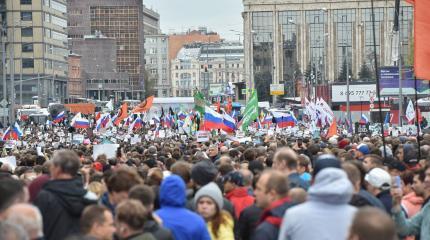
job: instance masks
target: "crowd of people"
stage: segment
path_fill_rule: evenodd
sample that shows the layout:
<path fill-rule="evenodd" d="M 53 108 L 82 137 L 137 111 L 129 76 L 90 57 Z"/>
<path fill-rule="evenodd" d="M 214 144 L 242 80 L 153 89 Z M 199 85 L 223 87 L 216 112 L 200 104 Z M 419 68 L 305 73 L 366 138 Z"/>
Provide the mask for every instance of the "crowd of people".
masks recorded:
<path fill-rule="evenodd" d="M 260 141 L 236 141 L 215 135 L 207 142 L 198 142 L 194 136 L 146 139 L 143 135 L 140 142 L 120 141 L 115 158 L 102 154 L 94 158 L 93 149 L 96 144 L 104 144 L 94 136 L 85 136 L 92 139 L 81 144 L 73 144 L 62 139 L 67 137 L 66 127 L 55 130 L 36 127 L 14 147 L 3 147 L 2 156 L 15 156 L 16 168 L 5 162 L 0 166 L 0 240 L 44 239 L 49 240 L 75 239 L 166 240 L 246 239 L 301 240 L 319 239 L 336 240 L 361 240 L 430 239 L 430 134 L 421 135 L 419 146 L 416 137 L 386 137 L 384 147 L 380 136 L 355 135 L 351 136 L 334 136 L 329 139 L 262 134 L 254 137 Z"/>

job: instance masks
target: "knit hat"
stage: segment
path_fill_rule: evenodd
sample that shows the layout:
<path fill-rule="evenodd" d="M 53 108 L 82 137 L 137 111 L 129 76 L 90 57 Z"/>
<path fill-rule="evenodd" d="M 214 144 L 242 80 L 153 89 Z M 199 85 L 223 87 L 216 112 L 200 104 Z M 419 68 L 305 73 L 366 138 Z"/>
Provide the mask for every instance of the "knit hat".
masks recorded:
<path fill-rule="evenodd" d="M 209 183 L 198 190 L 194 197 L 194 204 L 195 208 L 197 207 L 197 203 L 200 198 L 203 197 L 210 197 L 217 205 L 219 210 L 223 209 L 223 196 L 221 191 L 218 186 L 213 182 L 211 182 Z"/>
<path fill-rule="evenodd" d="M 380 168 L 374 168 L 365 175 L 365 180 L 372 186 L 383 190 L 387 190 L 390 189 L 391 183 L 391 178 L 390 174 L 386 171 Z"/>
<path fill-rule="evenodd" d="M 361 143 L 363 144 L 361 144 L 357 146 L 357 150 L 363 154 L 366 155 L 370 153 L 370 150 L 367 144 Z"/>
<path fill-rule="evenodd" d="M 313 172 L 313 176 L 316 176 L 322 169 L 330 167 L 335 168 L 341 168 L 341 164 L 339 160 L 333 155 L 329 154 L 325 154 L 318 157 L 315 163 L 314 171 Z"/>
<path fill-rule="evenodd" d="M 191 172 L 191 179 L 197 184 L 201 186 L 203 186 L 213 181 L 217 175 L 218 171 L 214 164 L 211 162 L 207 160 L 202 160 L 204 161 L 199 162 L 192 167 Z"/>
<path fill-rule="evenodd" d="M 235 184 L 239 186 L 243 186 L 243 177 L 241 173 L 237 171 L 234 171 L 227 174 L 227 175 L 223 177 L 222 181 L 223 183 L 230 182 Z"/>

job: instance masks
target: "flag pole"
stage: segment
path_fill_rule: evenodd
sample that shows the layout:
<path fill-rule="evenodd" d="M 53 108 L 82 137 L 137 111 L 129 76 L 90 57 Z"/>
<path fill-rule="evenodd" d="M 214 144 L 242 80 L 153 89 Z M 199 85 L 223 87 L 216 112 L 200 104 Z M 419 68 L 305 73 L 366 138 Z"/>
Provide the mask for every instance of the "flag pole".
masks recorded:
<path fill-rule="evenodd" d="M 386 145 L 384 133 L 384 127 L 382 115 L 381 97 L 380 94 L 380 84 L 378 70 L 378 63 L 376 43 L 376 38 L 375 21 L 374 4 L 374 0 L 371 0 L 371 12 L 372 22 L 373 42 L 373 47 L 374 63 L 376 80 L 377 94 L 378 100 L 379 118 L 381 126 L 381 132 L 383 145 L 384 159 L 388 158 L 387 157 Z"/>
<path fill-rule="evenodd" d="M 416 121 L 417 131 L 417 135 L 418 153 L 418 161 L 422 160 L 421 159 L 420 142 L 420 130 L 419 113 L 418 102 L 417 85 L 417 79 L 415 75 L 414 79 L 415 97 L 415 106 L 416 112 L 415 110 L 416 116 Z"/>

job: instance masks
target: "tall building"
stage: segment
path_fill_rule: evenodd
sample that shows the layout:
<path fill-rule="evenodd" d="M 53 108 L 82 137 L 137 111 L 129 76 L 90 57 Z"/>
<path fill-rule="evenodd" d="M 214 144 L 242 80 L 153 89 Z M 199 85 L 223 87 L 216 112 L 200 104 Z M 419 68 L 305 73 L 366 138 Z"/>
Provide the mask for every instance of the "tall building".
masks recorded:
<path fill-rule="evenodd" d="M 153 10 L 148 8 L 144 5 L 143 6 L 143 17 L 144 33 L 145 37 L 147 35 L 156 35 L 160 33 L 160 17 L 159 13 L 158 13 Z"/>
<path fill-rule="evenodd" d="M 118 88 L 111 91 L 118 92 L 127 91 L 126 98 L 140 99 L 144 97 L 144 47 L 143 6 L 141 0 L 106 0 L 102 1 L 94 0 L 68 0 L 69 13 L 69 29 L 68 33 L 73 46 L 74 41 L 82 41 L 86 35 L 102 35 L 115 40 L 116 44 L 116 67 L 116 72 L 128 74 L 130 80 L 128 84 L 131 88 L 128 90 L 119 87 L 124 87 L 123 84 L 116 84 Z M 99 91 L 103 90 L 103 83 L 96 83 Z M 106 59 L 100 59 L 97 61 L 106 61 Z M 103 81 L 100 78 L 98 82 Z"/>
<path fill-rule="evenodd" d="M 67 6 L 65 0 L 4 0 L 0 2 L 4 32 L 3 42 L 6 48 L 5 55 L 5 63 L 2 70 L 6 75 L 6 87 L 8 91 L 6 95 L 10 103 L 14 100 L 16 104 L 29 104 L 33 102 L 34 97 L 38 97 L 42 106 L 46 106 L 49 101 L 62 101 L 66 97 L 67 91 L 67 78 L 68 66 L 67 59 L 68 55 L 67 42 Z M 14 82 L 14 95 L 10 92 L 12 79 Z M 0 84 L 3 85 L 3 80 Z"/>
<path fill-rule="evenodd" d="M 209 97 L 215 97 L 219 96 L 232 95 L 232 91 L 231 86 L 235 83 L 239 83 L 245 81 L 244 68 L 244 54 L 243 45 L 238 43 L 221 42 L 217 43 L 197 43 L 185 45 L 179 52 L 176 58 L 171 61 L 171 68 L 172 90 L 174 96 L 188 97 L 192 96 L 197 88 Z"/>
<path fill-rule="evenodd" d="M 131 98 L 130 94 L 133 86 L 129 84 L 129 77 L 127 73 L 123 72 L 117 72 L 117 43 L 116 39 L 100 35 L 98 31 L 96 35 L 87 35 L 82 39 L 75 39 L 72 43 L 71 48 L 73 52 L 81 56 L 80 61 L 82 72 L 82 78 L 85 83 L 85 89 L 84 96 L 88 98 L 107 101 L 113 96 L 117 101 L 125 98 L 127 92 Z"/>
<path fill-rule="evenodd" d="M 172 92 L 170 78 L 170 71 L 168 57 L 168 52 L 169 40 L 167 35 L 159 34 L 161 35 L 145 35 L 145 56 L 146 62 L 145 67 L 149 78 L 148 83 L 150 83 L 154 89 L 154 95 L 158 97 L 167 97 L 172 96 Z"/>
<path fill-rule="evenodd" d="M 244 8 L 245 65 L 247 77 L 247 87 L 259 89 L 259 100 L 270 100 L 269 87 L 271 83 L 284 83 L 287 96 L 298 96 L 299 90 L 294 88 L 300 84 L 309 88 L 327 88 L 332 82 L 346 82 L 346 76 L 350 75 L 353 81 L 368 81 L 374 79 L 373 44 L 371 4 L 371 0 L 356 0 L 352 1 L 334 0 L 330 1 L 292 0 L 280 2 L 269 0 L 243 0 Z M 394 19 L 394 0 L 375 0 L 375 14 L 376 42 L 378 61 L 378 66 L 388 66 L 392 64 L 391 53 L 392 37 L 391 33 Z M 402 49 L 401 53 L 404 64 L 411 64 L 406 61 L 411 54 L 410 47 L 413 28 L 413 9 L 408 3 L 402 3 L 400 22 Z"/>

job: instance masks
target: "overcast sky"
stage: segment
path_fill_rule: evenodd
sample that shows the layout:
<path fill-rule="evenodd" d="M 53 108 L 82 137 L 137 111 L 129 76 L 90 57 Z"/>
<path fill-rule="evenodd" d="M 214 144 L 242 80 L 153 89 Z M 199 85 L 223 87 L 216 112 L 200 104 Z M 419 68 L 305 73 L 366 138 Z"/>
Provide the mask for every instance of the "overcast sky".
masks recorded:
<path fill-rule="evenodd" d="M 242 0 L 143 0 L 144 5 L 157 11 L 160 15 L 160 23 L 163 33 L 176 32 L 185 31 L 190 28 L 196 28 L 200 26 L 207 26 L 209 30 L 212 30 L 220 33 L 221 37 L 230 40 L 238 40 L 239 36 L 229 30 L 233 29 L 242 32 L 243 30 L 243 23 L 241 15 L 243 8 Z"/>

